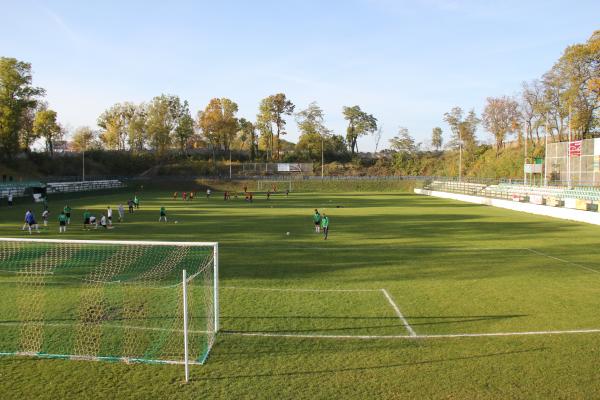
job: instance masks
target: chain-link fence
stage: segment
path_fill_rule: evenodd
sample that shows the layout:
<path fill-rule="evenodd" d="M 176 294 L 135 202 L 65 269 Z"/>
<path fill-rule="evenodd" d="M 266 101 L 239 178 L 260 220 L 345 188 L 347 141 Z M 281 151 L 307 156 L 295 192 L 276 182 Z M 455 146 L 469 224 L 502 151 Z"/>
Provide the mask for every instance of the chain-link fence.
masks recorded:
<path fill-rule="evenodd" d="M 546 150 L 545 169 L 546 167 L 546 178 L 549 185 L 586 186 L 596 186 L 600 185 L 600 138 L 566 142 L 548 143 Z"/>

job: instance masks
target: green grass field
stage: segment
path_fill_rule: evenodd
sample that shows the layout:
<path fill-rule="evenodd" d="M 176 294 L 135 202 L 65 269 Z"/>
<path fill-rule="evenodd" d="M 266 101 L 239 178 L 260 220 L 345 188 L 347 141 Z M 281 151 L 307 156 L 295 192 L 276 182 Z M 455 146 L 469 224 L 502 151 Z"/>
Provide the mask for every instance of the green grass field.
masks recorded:
<path fill-rule="evenodd" d="M 259 195 L 251 205 L 241 199 L 224 202 L 219 194 L 208 200 L 200 196 L 193 202 L 172 201 L 169 191 L 142 191 L 141 209 L 111 230 L 83 231 L 80 221 L 84 207 L 98 212 L 126 200 L 127 193 L 92 195 L 70 198 L 74 219 L 67 233 L 59 236 L 55 213 L 64 205 L 62 200 L 51 198 L 51 226 L 35 236 L 43 238 L 214 241 L 220 242 L 221 330 L 206 365 L 191 368 L 191 383 L 184 384 L 182 366 L 53 360 L 6 356 L 0 358 L 0 398 L 266 398 L 324 398 L 599 398 L 600 390 L 600 227 L 399 192 L 301 193 L 274 197 L 269 202 Z M 25 204 L 9 209 L 0 207 L 0 237 L 30 237 L 20 230 Z M 314 207 L 323 210 L 331 218 L 330 239 L 325 241 L 313 231 L 311 216 Z M 10 309 L 9 282 L 0 282 L 4 288 L 0 310 Z M 159 206 L 166 205 L 170 223 L 157 223 Z M 2 323 L 9 318 L 0 314 L 0 335 L 7 335 Z"/>

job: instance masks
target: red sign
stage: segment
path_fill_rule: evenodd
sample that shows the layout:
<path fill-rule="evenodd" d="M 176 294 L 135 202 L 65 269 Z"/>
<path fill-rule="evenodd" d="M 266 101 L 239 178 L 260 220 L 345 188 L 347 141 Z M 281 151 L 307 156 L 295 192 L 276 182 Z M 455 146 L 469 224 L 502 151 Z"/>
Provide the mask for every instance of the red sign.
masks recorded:
<path fill-rule="evenodd" d="M 581 149 L 582 141 L 580 140 L 578 141 L 569 142 L 569 155 L 572 156 L 581 156 Z"/>

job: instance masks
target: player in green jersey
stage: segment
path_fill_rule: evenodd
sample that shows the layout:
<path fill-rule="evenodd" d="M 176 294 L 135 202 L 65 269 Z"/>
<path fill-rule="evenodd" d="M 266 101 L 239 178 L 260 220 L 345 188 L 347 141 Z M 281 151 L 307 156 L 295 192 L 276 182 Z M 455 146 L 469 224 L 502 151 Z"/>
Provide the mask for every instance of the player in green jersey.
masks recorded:
<path fill-rule="evenodd" d="M 67 224 L 70 224 L 71 214 L 71 207 L 69 205 L 65 205 L 63 211 L 67 219 Z"/>
<path fill-rule="evenodd" d="M 164 222 L 167 222 L 166 210 L 164 206 L 161 206 L 160 210 L 160 214 L 159 221 L 160 223 L 164 218 Z"/>
<path fill-rule="evenodd" d="M 328 236 L 329 223 L 329 219 L 323 212 L 321 220 L 321 227 L 323 230 L 324 236 L 324 240 L 327 240 Z"/>
<path fill-rule="evenodd" d="M 67 216 L 64 211 L 62 211 L 58 218 L 59 226 L 59 233 L 67 232 L 66 231 L 66 226 L 68 222 L 68 220 Z"/>
<path fill-rule="evenodd" d="M 320 232 L 321 216 L 318 210 L 317 209 L 313 210 L 315 211 L 313 215 L 313 220 L 315 227 L 315 232 L 318 233 Z"/>

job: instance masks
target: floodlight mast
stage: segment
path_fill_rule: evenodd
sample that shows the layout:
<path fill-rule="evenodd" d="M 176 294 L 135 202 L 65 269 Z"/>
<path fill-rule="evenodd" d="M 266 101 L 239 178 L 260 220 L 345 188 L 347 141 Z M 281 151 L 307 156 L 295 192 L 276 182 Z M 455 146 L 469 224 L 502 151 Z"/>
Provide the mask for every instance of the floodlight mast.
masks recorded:
<path fill-rule="evenodd" d="M 463 181 L 462 180 L 462 136 L 459 128 L 459 182 Z"/>
<path fill-rule="evenodd" d="M 571 109 L 571 105 L 569 105 L 569 113 L 568 138 L 567 157 L 568 155 L 567 161 L 568 159 L 568 171 L 567 184 L 568 188 L 571 188 L 571 143 L 572 137 L 571 122 L 572 118 Z"/>
<path fill-rule="evenodd" d="M 548 116 L 546 117 L 545 132 L 545 155 L 544 176 L 544 186 L 548 185 L 547 173 L 548 167 L 548 154 L 547 156 L 548 150 L 548 136 L 549 132 L 548 127 Z"/>
<path fill-rule="evenodd" d="M 321 136 L 321 175 L 321 179 L 325 178 L 324 177 L 324 138 L 322 133 Z"/>

